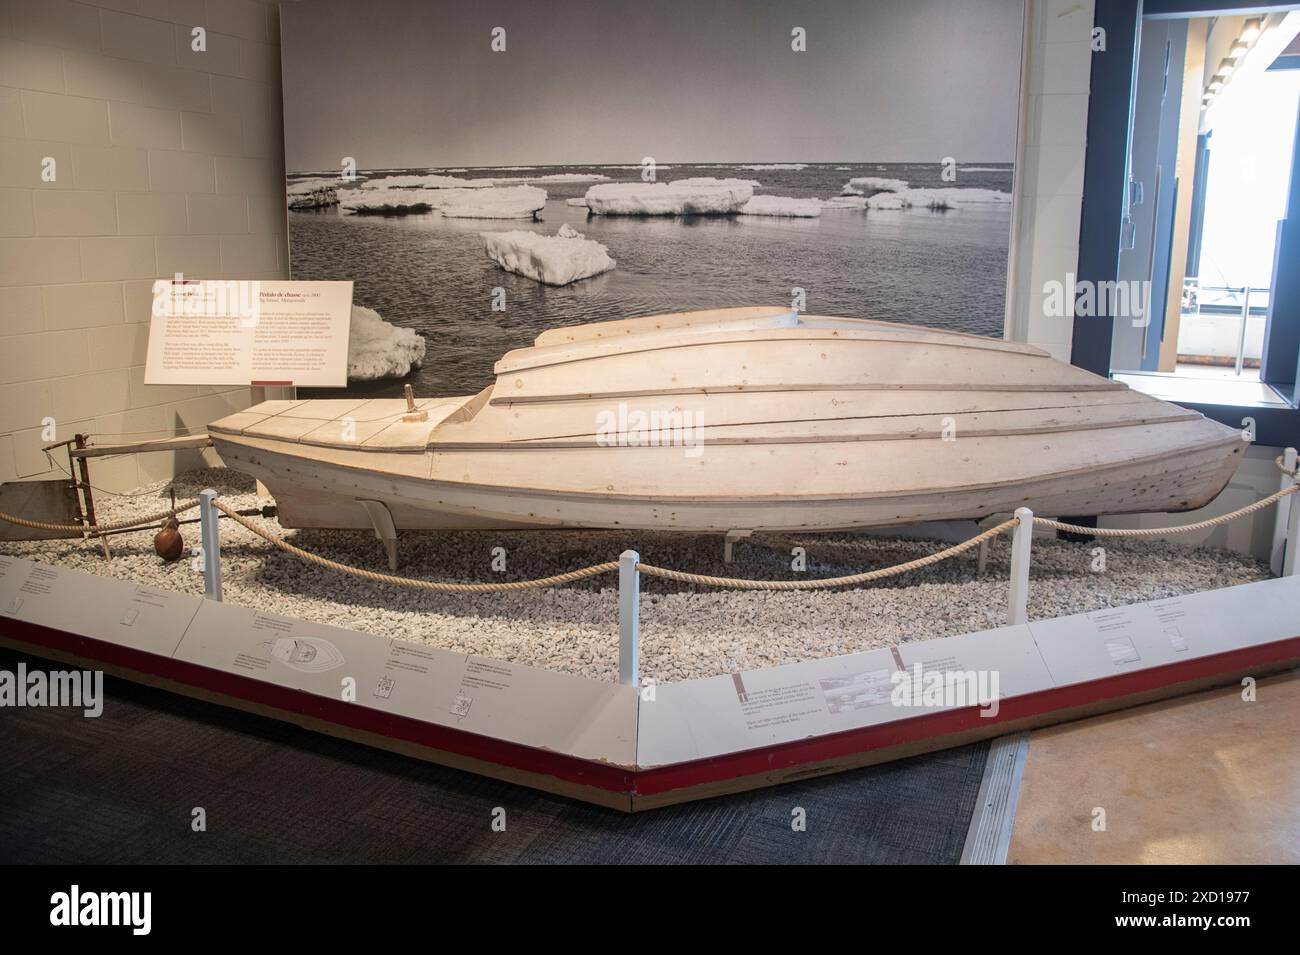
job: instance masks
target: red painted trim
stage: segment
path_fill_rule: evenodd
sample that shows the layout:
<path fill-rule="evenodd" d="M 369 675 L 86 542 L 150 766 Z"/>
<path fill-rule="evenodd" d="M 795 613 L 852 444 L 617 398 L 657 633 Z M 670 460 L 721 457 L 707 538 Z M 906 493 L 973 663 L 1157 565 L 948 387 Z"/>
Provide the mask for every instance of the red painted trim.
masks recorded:
<path fill-rule="evenodd" d="M 1253 667 L 1300 661 L 1300 636 L 1226 652 L 1003 699 L 997 717 L 984 718 L 977 707 L 948 710 L 839 733 L 663 767 L 634 771 L 419 721 L 130 648 L 10 618 L 4 635 L 31 646 L 35 654 L 46 648 L 272 708 L 478 760 L 612 792 L 646 796 L 728 780 L 771 773 L 1054 712 Z"/>
<path fill-rule="evenodd" d="M 633 772 L 625 769 L 420 721 L 218 670 L 10 618 L 4 622 L 6 636 L 30 645 L 39 656 L 41 648 L 55 649 L 76 656 L 285 711 L 483 761 L 608 791 L 626 793 L 633 788 Z"/>
<path fill-rule="evenodd" d="M 250 387 L 293 387 L 293 381 L 289 380 L 255 380 L 250 382 Z"/>
<path fill-rule="evenodd" d="M 1300 636 L 1278 641 L 1002 699 L 997 717 L 981 717 L 977 706 L 901 719 L 890 723 L 700 760 L 636 772 L 636 794 L 650 795 L 747 776 L 768 773 L 988 726 L 1107 700 L 1126 697 L 1173 684 L 1182 683 L 1257 666 L 1300 660 Z"/>

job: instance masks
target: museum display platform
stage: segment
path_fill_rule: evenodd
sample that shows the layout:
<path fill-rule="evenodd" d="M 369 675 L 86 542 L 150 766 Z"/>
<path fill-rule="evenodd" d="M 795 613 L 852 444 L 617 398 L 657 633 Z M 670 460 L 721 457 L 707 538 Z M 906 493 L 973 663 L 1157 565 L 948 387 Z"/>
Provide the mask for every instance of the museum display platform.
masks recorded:
<path fill-rule="evenodd" d="M 249 608 L 9 557 L 0 557 L 0 642 L 22 651 L 288 721 L 312 730 L 617 809 L 636 811 L 845 770 L 1260 676 L 1300 664 L 1300 577 L 1296 576 L 864 652 L 677 683 L 635 687 L 503 662 L 266 613 Z M 992 693 L 940 694 L 898 692 L 906 674 L 940 675 L 956 689 L 990 677 Z"/>

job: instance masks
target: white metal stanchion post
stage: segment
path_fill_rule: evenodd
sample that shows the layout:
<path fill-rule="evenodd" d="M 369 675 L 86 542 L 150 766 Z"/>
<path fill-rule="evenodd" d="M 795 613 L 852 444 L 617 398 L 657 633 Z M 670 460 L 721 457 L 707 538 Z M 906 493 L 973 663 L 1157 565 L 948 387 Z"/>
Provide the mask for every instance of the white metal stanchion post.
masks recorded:
<path fill-rule="evenodd" d="M 619 683 L 635 687 L 639 686 L 639 628 L 640 604 L 638 564 L 640 560 L 638 551 L 626 550 L 619 557 Z"/>
<path fill-rule="evenodd" d="M 221 568 L 220 563 L 220 541 L 218 523 L 218 513 L 212 502 L 217 498 L 217 492 L 212 489 L 205 489 L 200 495 L 201 542 L 205 590 L 205 597 L 218 601 L 222 600 Z"/>
<path fill-rule="evenodd" d="M 1300 503 L 1295 499 L 1300 496 L 1300 492 L 1291 495 L 1283 500 L 1290 502 L 1286 532 L 1285 555 L 1282 566 L 1282 576 L 1288 576 L 1300 574 Z M 1290 480 L 1296 485 L 1300 485 L 1300 473 L 1290 476 Z"/>
<path fill-rule="evenodd" d="M 1294 536 L 1288 536 L 1288 522 L 1298 509 L 1294 499 L 1299 495 L 1292 495 L 1282 499 L 1277 503 L 1275 511 L 1275 521 L 1270 554 L 1270 569 L 1275 576 L 1283 575 L 1284 554 L 1289 554 L 1297 548 L 1296 544 L 1287 545 L 1295 540 Z M 1297 452 L 1295 448 L 1286 448 L 1283 455 L 1283 466 L 1287 471 L 1295 472 L 1297 463 Z M 1297 481 L 1293 474 L 1281 474 L 1279 490 L 1284 490 Z"/>
<path fill-rule="evenodd" d="M 1027 623 L 1027 611 L 1031 549 L 1031 542 L 1034 524 L 1033 513 L 1030 509 L 1022 507 L 1014 512 L 1019 521 L 1014 530 L 1012 543 L 1008 616 L 1008 623 L 1014 625 Z"/>

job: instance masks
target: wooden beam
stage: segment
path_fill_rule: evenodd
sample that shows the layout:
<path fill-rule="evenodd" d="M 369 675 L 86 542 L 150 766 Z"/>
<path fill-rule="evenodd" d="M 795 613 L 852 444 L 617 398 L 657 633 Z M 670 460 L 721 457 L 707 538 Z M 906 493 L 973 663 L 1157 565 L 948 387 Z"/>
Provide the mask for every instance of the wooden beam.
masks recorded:
<path fill-rule="evenodd" d="M 91 445 L 84 448 L 76 448 L 71 451 L 72 458 L 86 458 L 128 453 L 155 451 L 173 451 L 208 447 L 212 445 L 211 437 L 205 434 L 187 435 L 118 444 Z"/>

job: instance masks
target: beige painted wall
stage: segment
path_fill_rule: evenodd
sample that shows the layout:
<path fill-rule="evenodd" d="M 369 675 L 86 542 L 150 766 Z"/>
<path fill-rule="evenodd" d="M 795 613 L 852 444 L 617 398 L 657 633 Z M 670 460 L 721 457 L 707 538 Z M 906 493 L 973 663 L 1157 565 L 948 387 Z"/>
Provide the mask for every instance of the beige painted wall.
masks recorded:
<path fill-rule="evenodd" d="M 1013 232 L 1008 280 L 1006 337 L 1039 345 L 1060 360 L 1069 360 L 1072 332 L 1072 319 L 1044 315 L 1044 285 L 1050 281 L 1066 283 L 1067 274 L 1076 272 L 1086 146 L 1089 85 L 1093 58 L 1091 43 L 1094 9 L 1092 0 L 1028 0 L 1024 64 L 1022 71 L 1021 133 L 1016 160 Z"/>
<path fill-rule="evenodd" d="M 78 431 L 99 432 L 107 441 L 124 432 L 172 433 L 178 429 L 201 429 L 214 418 L 250 403 L 249 389 L 144 385 L 143 370 L 153 279 L 182 271 L 196 278 L 286 278 L 287 264 L 277 6 L 254 0 L 0 0 L 0 481 L 54 476 L 41 449 L 41 419 L 54 417 L 60 441 Z M 93 483 L 118 491 L 163 478 L 198 463 L 197 452 L 129 456 L 93 462 Z M 198 25 L 207 29 L 207 52 L 191 51 L 191 30 Z M 41 181 L 43 158 L 54 158 L 56 181 Z"/>

